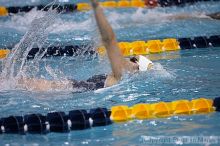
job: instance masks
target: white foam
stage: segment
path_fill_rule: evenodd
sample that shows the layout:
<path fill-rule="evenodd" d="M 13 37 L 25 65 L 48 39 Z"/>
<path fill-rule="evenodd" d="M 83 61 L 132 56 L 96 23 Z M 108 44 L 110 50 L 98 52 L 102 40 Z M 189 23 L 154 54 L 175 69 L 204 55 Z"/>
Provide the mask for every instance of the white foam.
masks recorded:
<path fill-rule="evenodd" d="M 3 27 L 12 28 L 17 30 L 23 32 L 27 31 L 31 23 L 35 18 L 39 18 L 43 16 L 45 13 L 46 12 L 36 10 L 36 8 L 32 9 L 30 12 L 26 13 L 22 14 L 24 15 L 18 14 L 12 14 L 12 15 L 9 20 L 8 20 L 3 23 L 0 24 L 2 24 L 1 26 Z"/>
<path fill-rule="evenodd" d="M 118 29 L 125 27 L 132 26 L 144 25 L 148 24 L 157 23 L 161 23 L 169 21 L 171 20 L 166 19 L 172 15 L 172 14 L 160 12 L 156 10 L 148 11 L 144 10 L 146 9 L 139 8 L 133 13 L 129 12 L 123 13 L 114 12 L 109 12 L 107 18 L 110 22 L 113 27 L 113 28 Z"/>
<path fill-rule="evenodd" d="M 98 89 L 93 92 L 98 93 L 102 93 L 107 91 L 108 90 L 112 89 L 113 87 L 112 85 L 111 87 L 107 87 Z"/>
<path fill-rule="evenodd" d="M 175 74 L 170 71 L 169 71 L 163 67 L 160 63 L 154 63 L 154 66 L 153 66 L 151 75 L 153 75 L 153 77 L 164 78 L 170 79 L 175 78 Z"/>
<path fill-rule="evenodd" d="M 91 18 L 87 19 L 86 20 L 81 22 L 71 21 L 65 21 L 59 18 L 60 19 L 56 19 L 56 21 L 53 27 L 53 31 L 52 29 L 51 33 L 61 33 L 71 31 L 77 30 L 84 31 L 89 31 L 93 30 L 93 27 L 91 27 L 95 25 L 92 23 L 92 19 Z"/>
<path fill-rule="evenodd" d="M 12 15 L 9 20 L 6 21 L 1 23 L 0 24 L 1 27 L 11 28 L 21 32 L 26 32 L 31 24 L 31 22 L 35 19 L 43 17 L 47 12 L 42 11 L 38 10 L 35 8 L 32 9 L 32 10 L 26 13 L 18 14 L 12 14 Z M 90 16 L 89 18 L 82 21 L 75 21 L 71 19 L 67 20 L 57 17 L 55 21 L 52 26 L 49 27 L 50 33 L 56 33 L 67 32 L 77 30 L 88 30 L 88 31 L 92 29 L 90 28 L 93 28 L 94 23 L 92 23 L 92 19 Z M 71 17 L 72 19 L 72 16 Z"/>
<path fill-rule="evenodd" d="M 136 25 L 145 23 L 149 23 L 161 21 L 165 20 L 166 17 L 171 15 L 173 14 L 169 14 L 156 11 L 157 10 L 146 12 L 144 9 L 140 8 L 133 13 L 128 12 L 124 13 L 122 13 L 114 11 L 110 11 L 106 10 L 107 12 L 107 18 L 110 22 L 113 27 L 113 28 L 117 29 L 125 26 L 129 24 L 130 25 Z M 77 21 L 72 19 L 62 19 L 58 17 L 57 17 L 53 25 L 53 29 L 51 29 L 51 33 L 56 33 L 67 32 L 75 30 L 84 30 L 88 31 L 93 30 L 94 25 L 95 23 L 92 18 L 93 17 L 89 17 L 81 21 Z M 38 10 L 36 10 L 36 7 L 29 12 L 21 14 L 15 14 L 11 16 L 11 19 L 4 22 L 0 24 L 2 27 L 6 26 L 17 30 L 23 32 L 27 31 L 31 23 L 35 18 L 39 18 L 43 16 L 46 12 Z M 91 12 L 85 12 L 89 15 L 91 15 Z M 74 16 L 69 17 L 74 19 Z"/>
<path fill-rule="evenodd" d="M 194 17 L 201 18 L 209 18 L 205 14 L 197 11 L 191 13 L 183 12 L 176 13 L 170 12 L 171 13 L 163 12 L 162 12 L 157 9 L 153 9 L 149 11 L 146 11 L 148 10 L 142 8 L 138 8 L 136 11 L 132 12 L 120 12 L 112 10 L 105 10 L 107 18 L 110 22 L 112 26 L 114 29 L 118 29 L 123 28 L 129 26 L 133 26 L 135 27 L 140 25 L 153 24 L 157 24 L 162 23 L 173 20 L 173 18 L 174 20 L 176 15 L 190 15 Z M 94 30 L 95 22 L 91 16 L 91 11 L 85 13 L 90 16 L 86 18 L 83 18 L 79 21 L 73 19 L 78 16 L 74 14 L 72 14 L 72 16 L 65 15 L 68 16 L 63 18 L 68 18 L 70 19 L 65 19 L 57 17 L 53 25 L 53 27 L 50 27 L 51 29 L 50 33 L 62 33 L 71 31 L 72 32 L 76 30 L 85 31 L 92 31 Z M 19 31 L 23 32 L 27 31 L 30 25 L 34 18 L 39 18 L 43 16 L 46 12 L 37 10 L 35 8 L 30 11 L 30 12 L 22 14 L 15 14 L 8 20 L 4 22 L 0 23 L 0 27 L 5 27 L 15 29 Z M 80 16 L 80 13 L 76 14 Z"/>

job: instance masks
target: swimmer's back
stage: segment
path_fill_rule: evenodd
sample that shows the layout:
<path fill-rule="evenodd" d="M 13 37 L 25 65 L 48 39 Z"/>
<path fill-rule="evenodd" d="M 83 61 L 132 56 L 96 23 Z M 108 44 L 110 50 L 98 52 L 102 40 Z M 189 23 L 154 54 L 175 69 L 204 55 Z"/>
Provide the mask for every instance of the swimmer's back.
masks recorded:
<path fill-rule="evenodd" d="M 75 89 L 84 90 L 88 91 L 95 90 L 102 88 L 104 88 L 106 79 L 107 77 L 107 75 L 103 74 L 99 75 L 95 75 L 84 81 L 71 80 L 71 82 L 74 90 Z"/>

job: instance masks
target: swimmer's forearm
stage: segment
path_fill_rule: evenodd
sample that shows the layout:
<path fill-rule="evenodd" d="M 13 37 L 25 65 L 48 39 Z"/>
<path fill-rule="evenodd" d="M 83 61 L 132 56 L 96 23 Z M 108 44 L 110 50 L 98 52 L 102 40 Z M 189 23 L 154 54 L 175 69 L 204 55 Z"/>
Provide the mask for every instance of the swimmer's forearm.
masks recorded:
<path fill-rule="evenodd" d="M 96 20 L 99 30 L 100 31 L 103 43 L 109 44 L 107 43 L 109 43 L 115 39 L 115 35 L 112 29 L 112 28 L 105 17 L 102 9 L 99 5 L 99 3 L 95 0 L 91 0 L 92 5 L 94 12 Z"/>

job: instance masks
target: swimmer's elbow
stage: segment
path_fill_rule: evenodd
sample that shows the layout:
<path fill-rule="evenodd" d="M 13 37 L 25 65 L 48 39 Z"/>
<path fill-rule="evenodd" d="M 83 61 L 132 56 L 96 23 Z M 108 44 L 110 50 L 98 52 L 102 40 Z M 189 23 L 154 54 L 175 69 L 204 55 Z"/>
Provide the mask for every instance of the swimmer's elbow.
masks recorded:
<path fill-rule="evenodd" d="M 115 34 L 113 33 L 111 34 L 107 34 L 102 36 L 102 39 L 103 43 L 109 45 L 116 40 Z"/>

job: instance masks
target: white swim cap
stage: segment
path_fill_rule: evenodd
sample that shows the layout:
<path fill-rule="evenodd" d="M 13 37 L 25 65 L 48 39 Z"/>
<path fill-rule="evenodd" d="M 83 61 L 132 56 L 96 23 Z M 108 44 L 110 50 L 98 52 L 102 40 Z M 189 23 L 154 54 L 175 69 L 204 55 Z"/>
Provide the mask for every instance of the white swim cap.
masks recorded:
<path fill-rule="evenodd" d="M 139 66 L 139 70 L 142 71 L 146 71 L 151 67 L 148 65 L 153 65 L 152 61 L 148 59 L 148 58 L 141 55 L 139 55 L 139 59 L 137 63 Z"/>

